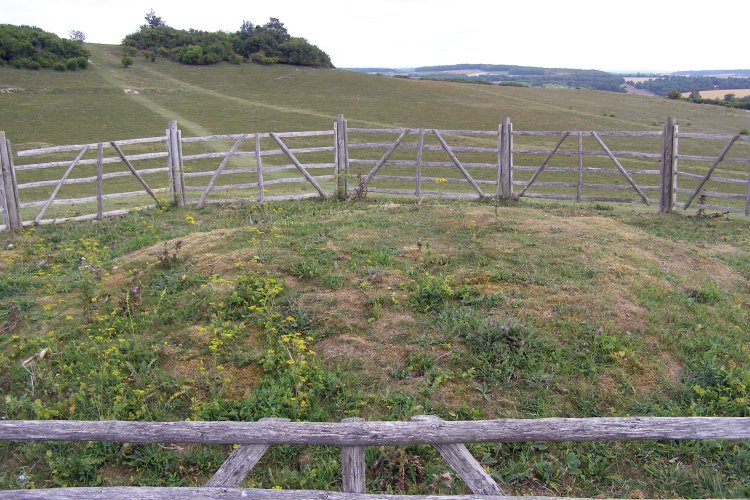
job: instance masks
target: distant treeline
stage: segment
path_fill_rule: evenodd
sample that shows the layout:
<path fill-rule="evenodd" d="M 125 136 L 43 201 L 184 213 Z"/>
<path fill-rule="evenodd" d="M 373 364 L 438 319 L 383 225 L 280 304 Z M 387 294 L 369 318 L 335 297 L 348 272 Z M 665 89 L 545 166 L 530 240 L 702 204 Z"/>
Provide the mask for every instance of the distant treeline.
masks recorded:
<path fill-rule="evenodd" d="M 693 92 L 694 96 L 688 97 L 689 101 L 696 103 L 718 105 L 731 108 L 750 110 L 750 96 L 741 97 L 737 97 L 733 94 L 729 93 L 722 99 L 708 99 L 700 97 L 700 92 Z"/>
<path fill-rule="evenodd" d="M 553 87 L 582 88 L 618 92 L 623 92 L 624 79 L 620 76 L 597 70 L 588 70 L 532 67 L 509 65 L 477 64 L 460 64 L 444 66 L 429 66 L 416 68 L 412 76 L 432 78 L 448 78 L 453 79 L 460 78 L 471 81 L 484 81 L 505 84 L 516 84 L 537 87 Z M 483 75 L 470 76 L 446 72 L 473 70 L 488 73 Z"/>
<path fill-rule="evenodd" d="M 458 64 L 454 65 L 428 66 L 415 68 L 414 72 L 423 72 L 428 73 L 449 71 L 472 70 L 491 72 L 503 72 L 520 75 L 526 74 L 529 75 L 544 75 L 546 70 L 555 71 L 554 69 L 550 69 L 538 67 L 533 67 L 510 65 L 476 64 Z"/>
<path fill-rule="evenodd" d="M 648 90 L 662 96 L 666 96 L 673 88 L 680 92 L 690 92 L 704 90 L 722 90 L 743 89 L 750 88 L 750 78 L 725 78 L 706 76 L 668 76 L 647 81 L 634 83 L 636 88 Z"/>
<path fill-rule="evenodd" d="M 184 64 L 199 65 L 215 64 L 224 61 L 238 64 L 247 60 L 263 64 L 273 64 L 278 63 L 329 68 L 333 67 L 329 56 L 320 49 L 303 38 L 293 37 L 288 33 L 282 22 L 273 17 L 266 25 L 255 26 L 249 21 L 243 22 L 239 30 L 233 33 L 175 29 L 166 25 L 152 10 L 146 17 L 147 24 L 140 27 L 139 31 L 126 36 L 122 42 L 126 54 L 122 61 L 125 66 L 125 58 L 137 55 L 139 51 L 148 59 L 152 61 L 159 57 L 167 58 Z"/>
<path fill-rule="evenodd" d="M 80 41 L 62 39 L 56 35 L 36 27 L 5 24 L 0 24 L 0 65 L 10 65 L 19 69 L 32 69 L 51 68 L 61 71 L 83 69 L 88 68 L 88 58 L 90 54 Z"/>
<path fill-rule="evenodd" d="M 705 77 L 710 76 L 727 75 L 731 75 L 741 77 L 750 77 L 750 69 L 735 69 L 733 70 L 699 70 L 681 71 L 673 72 L 672 75 L 681 75 L 693 77 L 698 76 Z"/>

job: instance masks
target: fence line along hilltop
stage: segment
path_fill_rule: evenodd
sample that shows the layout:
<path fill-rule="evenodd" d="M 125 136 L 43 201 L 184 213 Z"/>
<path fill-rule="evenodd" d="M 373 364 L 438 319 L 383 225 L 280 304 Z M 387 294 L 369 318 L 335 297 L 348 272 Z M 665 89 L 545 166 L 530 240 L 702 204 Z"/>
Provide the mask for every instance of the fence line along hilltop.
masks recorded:
<path fill-rule="evenodd" d="M 535 198 L 589 202 L 639 203 L 656 207 L 663 213 L 695 207 L 750 215 L 750 136 L 679 132 L 676 120 L 670 117 L 659 131 L 516 131 L 508 117 L 494 130 L 452 130 L 428 128 L 349 128 L 341 115 L 329 130 L 230 134 L 184 138 L 175 121 L 159 136 L 29 149 L 13 153 L 10 141 L 0 132 L 2 230 L 69 220 L 97 219 L 163 203 L 201 206 L 211 203 L 268 201 L 272 200 L 361 196 L 368 193 L 423 197 L 470 198 Z"/>

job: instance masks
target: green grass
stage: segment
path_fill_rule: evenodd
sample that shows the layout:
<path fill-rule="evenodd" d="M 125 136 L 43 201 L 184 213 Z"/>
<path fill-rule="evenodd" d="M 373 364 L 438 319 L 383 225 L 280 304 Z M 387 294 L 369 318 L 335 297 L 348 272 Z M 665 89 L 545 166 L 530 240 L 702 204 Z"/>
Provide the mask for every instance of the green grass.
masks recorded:
<path fill-rule="evenodd" d="M 447 419 L 696 415 L 749 416 L 750 249 L 747 221 L 649 214 L 632 207 L 531 202 L 493 203 L 371 199 L 360 203 L 312 202 L 145 211 L 101 222 L 45 226 L 2 235 L 0 267 L 0 343 L 1 417 L 6 419 L 251 420 L 273 415 L 302 420 L 335 421 L 352 416 L 391 420 L 429 412 Z M 471 444 L 472 452 L 509 493 L 584 496 L 748 496 L 748 443 L 710 442 Z M 99 443 L 1 443 L 0 488 L 90 485 L 203 485 L 228 453 L 227 447 L 134 445 Z M 410 493 L 464 493 L 464 487 L 430 447 L 368 447 L 367 491 Z M 339 489 L 338 449 L 285 447 L 272 448 L 244 484 L 262 487 Z"/>

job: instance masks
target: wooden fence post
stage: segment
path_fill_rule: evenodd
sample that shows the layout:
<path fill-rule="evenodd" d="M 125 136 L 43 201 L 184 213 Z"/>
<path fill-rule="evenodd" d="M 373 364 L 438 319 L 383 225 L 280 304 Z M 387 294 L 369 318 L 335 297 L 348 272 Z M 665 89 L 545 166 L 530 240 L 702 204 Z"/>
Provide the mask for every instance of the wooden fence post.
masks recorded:
<path fill-rule="evenodd" d="M 669 117 L 666 122 L 663 131 L 662 153 L 660 171 L 660 213 L 671 213 L 675 203 L 677 184 L 678 132 L 678 128 L 675 117 Z"/>
<path fill-rule="evenodd" d="M 97 219 L 101 220 L 103 216 L 103 153 L 104 143 L 98 143 L 97 148 Z"/>
<path fill-rule="evenodd" d="M 22 226 L 22 219 L 21 215 L 20 204 L 14 167 L 12 159 L 12 150 L 10 142 L 6 140 L 4 131 L 0 131 L 0 166 L 2 187 L 4 216 L 5 223 L 8 230 L 20 229 Z"/>
<path fill-rule="evenodd" d="M 343 201 L 348 198 L 348 176 L 349 172 L 348 149 L 348 143 L 347 122 L 341 113 L 337 118 L 335 131 L 336 137 L 336 159 L 335 172 L 337 180 L 337 196 L 339 200 Z"/>
<path fill-rule="evenodd" d="M 365 454 L 363 446 L 341 446 L 341 455 L 343 490 L 344 493 L 365 493 Z M 363 418 L 349 418 L 341 420 L 343 422 L 364 422 Z"/>
<path fill-rule="evenodd" d="M 5 229 L 10 230 L 8 213 L 5 194 L 4 178 L 0 172 L 0 210 L 2 210 L 2 223 L 5 227 Z"/>
<path fill-rule="evenodd" d="M 177 128 L 177 121 L 170 121 L 166 131 L 167 135 L 167 147 L 169 158 L 169 164 L 170 186 L 172 189 L 172 196 L 175 203 L 179 206 L 184 206 L 186 202 L 184 179 L 182 165 L 181 133 Z"/>
<path fill-rule="evenodd" d="M 422 169 L 424 146 L 424 129 L 420 128 L 418 134 L 417 154 L 416 163 L 416 168 L 415 177 L 416 179 L 415 194 L 417 197 L 421 197 L 421 185 Z"/>
<path fill-rule="evenodd" d="M 512 138 L 512 124 L 509 117 L 505 117 L 498 129 L 498 171 L 497 188 L 496 197 L 504 199 L 512 199 L 514 195 L 513 191 L 512 168 L 512 149 L 513 145 Z"/>

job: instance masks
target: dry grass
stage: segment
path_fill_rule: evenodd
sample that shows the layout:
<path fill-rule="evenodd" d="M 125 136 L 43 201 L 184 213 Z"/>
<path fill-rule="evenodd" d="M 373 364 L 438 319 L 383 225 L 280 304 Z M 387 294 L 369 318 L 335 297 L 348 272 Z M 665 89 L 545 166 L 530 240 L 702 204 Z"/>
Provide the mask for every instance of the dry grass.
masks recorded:
<path fill-rule="evenodd" d="M 750 89 L 722 89 L 718 90 L 700 90 L 699 92 L 701 97 L 705 99 L 723 99 L 725 95 L 729 94 L 733 94 L 739 98 L 750 96 Z M 682 97 L 689 97 L 691 92 L 684 92 Z"/>

